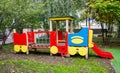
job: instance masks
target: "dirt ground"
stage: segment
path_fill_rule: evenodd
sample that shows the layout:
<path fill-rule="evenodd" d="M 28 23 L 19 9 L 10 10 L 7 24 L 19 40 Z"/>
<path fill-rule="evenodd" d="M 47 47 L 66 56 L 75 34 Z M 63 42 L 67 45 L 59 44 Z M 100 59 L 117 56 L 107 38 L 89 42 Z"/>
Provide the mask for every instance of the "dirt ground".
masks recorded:
<path fill-rule="evenodd" d="M 63 57 L 56 55 L 58 56 L 54 55 L 56 56 L 50 56 L 50 54 L 46 52 L 47 53 L 43 52 L 45 53 L 39 52 L 37 52 L 31 51 L 29 55 L 23 54 L 16 54 L 12 52 L 8 52 L 3 50 L 0 50 L 0 61 L 7 60 L 11 60 L 9 59 L 14 60 L 16 59 L 25 60 L 33 61 L 38 62 L 51 64 L 49 63 L 53 64 L 57 63 L 56 64 L 60 63 L 58 64 L 71 65 L 72 63 L 73 62 L 69 59 L 73 59 L 71 58 L 66 58 L 68 59 L 64 58 L 61 58 Z M 105 59 L 95 56 L 97 60 L 101 65 L 105 66 L 106 65 L 108 72 L 109 73 L 116 73 L 114 69 L 111 64 L 111 60 L 107 59 Z M 88 60 L 89 62 L 89 59 Z"/>
<path fill-rule="evenodd" d="M 99 60 L 97 61 L 101 63 L 101 65 L 106 65 L 108 72 L 109 73 L 116 73 L 113 66 L 111 64 L 111 60 L 107 59 L 100 58 L 96 59 Z"/>

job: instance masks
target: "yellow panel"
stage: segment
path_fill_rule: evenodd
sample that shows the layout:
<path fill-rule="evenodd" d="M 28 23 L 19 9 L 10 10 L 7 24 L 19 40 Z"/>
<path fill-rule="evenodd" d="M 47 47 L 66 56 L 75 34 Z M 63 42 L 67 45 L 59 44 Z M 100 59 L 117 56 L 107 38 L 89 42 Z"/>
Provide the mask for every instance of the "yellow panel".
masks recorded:
<path fill-rule="evenodd" d="M 88 43 L 89 48 L 92 48 L 93 46 L 93 41 L 92 43 L 93 35 L 93 30 L 89 30 L 89 45 Z"/>
<path fill-rule="evenodd" d="M 21 51 L 25 53 L 26 51 L 27 53 L 28 47 L 26 45 L 22 45 L 21 47 Z"/>
<path fill-rule="evenodd" d="M 68 53 L 71 55 L 75 55 L 77 52 L 76 47 L 69 47 L 68 49 Z"/>
<path fill-rule="evenodd" d="M 79 44 L 83 43 L 83 37 L 79 36 L 74 36 L 73 35 L 72 40 L 71 42 L 75 44 Z"/>
<path fill-rule="evenodd" d="M 49 20 L 60 20 L 58 21 L 63 20 L 74 20 L 70 17 L 52 17 L 54 18 L 49 18 Z"/>
<path fill-rule="evenodd" d="M 15 52 L 19 52 L 20 50 L 20 45 L 14 45 L 14 50 Z"/>
<path fill-rule="evenodd" d="M 50 52 L 53 54 L 57 54 L 58 52 L 58 48 L 56 46 L 52 46 L 50 49 Z"/>
<path fill-rule="evenodd" d="M 78 53 L 82 56 L 84 56 L 88 54 L 88 52 L 87 48 L 83 47 L 80 47 L 78 51 Z"/>

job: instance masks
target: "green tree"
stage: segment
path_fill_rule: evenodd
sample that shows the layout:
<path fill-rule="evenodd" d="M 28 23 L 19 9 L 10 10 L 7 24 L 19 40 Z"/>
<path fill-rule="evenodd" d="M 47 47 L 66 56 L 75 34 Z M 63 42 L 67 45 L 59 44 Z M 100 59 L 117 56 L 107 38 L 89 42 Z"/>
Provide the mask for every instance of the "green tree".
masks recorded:
<path fill-rule="evenodd" d="M 90 11 L 90 14 L 87 14 L 87 16 L 94 18 L 96 21 L 101 22 L 102 32 L 103 40 L 104 43 L 105 41 L 103 28 L 104 29 L 102 26 L 103 26 L 103 23 L 107 23 L 106 24 L 109 28 L 108 27 L 109 31 L 109 34 L 113 33 L 112 32 L 112 28 L 113 24 L 117 24 L 115 23 L 119 22 L 120 14 L 120 8 L 119 4 L 120 4 L 119 0 L 89 0 L 86 10 L 87 12 Z M 107 39 L 110 40 L 110 36 L 109 38 L 106 34 Z"/>
<path fill-rule="evenodd" d="M 29 26 L 36 27 L 40 26 L 41 22 L 40 19 L 40 15 L 45 13 L 46 12 L 45 8 L 43 11 L 43 6 L 46 5 L 41 2 L 42 1 L 36 0 L 1 0 L 0 5 L 0 31 L 1 29 L 4 34 L 4 36 L 8 36 L 9 35 L 5 35 L 5 31 L 6 27 L 10 28 L 10 30 L 11 32 L 13 28 L 16 28 L 18 32 L 21 32 L 23 27 L 27 27 Z M 5 41 L 7 37 L 3 37 L 3 43 L 1 44 L 5 44 Z"/>
<path fill-rule="evenodd" d="M 78 12 L 82 9 L 82 1 L 80 0 L 55 0 L 49 1 L 51 0 L 45 0 L 47 1 L 47 5 L 49 12 L 48 10 L 49 15 L 48 13 L 49 17 L 60 17 L 71 16 L 75 17 L 73 18 L 77 20 L 74 20 L 75 27 L 76 26 L 78 26 L 79 17 L 77 13 Z"/>

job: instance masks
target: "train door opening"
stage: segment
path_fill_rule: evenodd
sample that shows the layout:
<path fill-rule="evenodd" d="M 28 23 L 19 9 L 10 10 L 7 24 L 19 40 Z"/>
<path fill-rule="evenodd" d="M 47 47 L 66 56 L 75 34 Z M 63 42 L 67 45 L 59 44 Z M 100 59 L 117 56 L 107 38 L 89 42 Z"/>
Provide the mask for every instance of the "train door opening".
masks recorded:
<path fill-rule="evenodd" d="M 66 24 L 65 21 L 56 21 L 56 28 L 55 26 L 56 30 L 56 40 L 57 46 L 65 46 L 66 44 L 66 39 L 67 41 L 66 36 L 67 38 L 66 33 L 66 27 L 65 29 Z"/>
<path fill-rule="evenodd" d="M 58 31 L 57 34 L 58 39 L 57 40 L 57 45 L 60 46 L 65 46 L 66 40 L 67 40 L 66 37 L 66 33 L 63 31 Z"/>

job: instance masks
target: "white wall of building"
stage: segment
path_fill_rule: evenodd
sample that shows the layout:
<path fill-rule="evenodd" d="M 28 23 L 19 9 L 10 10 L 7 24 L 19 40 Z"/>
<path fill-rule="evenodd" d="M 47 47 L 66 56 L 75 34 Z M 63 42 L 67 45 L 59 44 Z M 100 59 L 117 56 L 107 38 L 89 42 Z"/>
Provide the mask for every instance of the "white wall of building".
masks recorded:
<path fill-rule="evenodd" d="M 101 29 L 101 27 L 100 23 L 95 21 L 96 20 L 91 20 L 90 23 L 90 29 Z M 89 22 L 87 20 L 87 26 L 86 25 L 86 20 L 85 20 L 81 22 L 79 22 L 79 25 L 80 27 L 89 27 Z M 104 28 L 107 29 L 107 27 L 104 23 Z"/>

